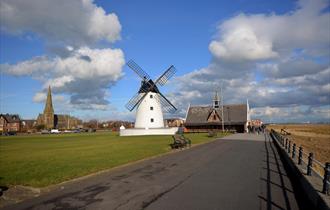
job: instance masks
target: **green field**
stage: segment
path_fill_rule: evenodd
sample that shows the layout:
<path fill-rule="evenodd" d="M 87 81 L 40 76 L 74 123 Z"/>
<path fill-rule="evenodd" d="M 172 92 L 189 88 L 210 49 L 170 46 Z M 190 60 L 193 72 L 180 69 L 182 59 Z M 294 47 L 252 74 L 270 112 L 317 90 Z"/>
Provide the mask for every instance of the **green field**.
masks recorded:
<path fill-rule="evenodd" d="M 164 153 L 170 151 L 169 145 L 172 141 L 171 136 L 154 136 L 132 137 L 119 137 L 117 133 L 104 132 L 98 133 L 62 134 L 58 135 L 36 135 L 0 137 L 0 186 L 22 185 L 36 187 L 43 187 L 48 185 L 55 184 L 102 170 L 125 164 L 134 161 Z M 192 140 L 192 144 L 204 143 L 213 140 L 205 134 L 186 134 Z"/>

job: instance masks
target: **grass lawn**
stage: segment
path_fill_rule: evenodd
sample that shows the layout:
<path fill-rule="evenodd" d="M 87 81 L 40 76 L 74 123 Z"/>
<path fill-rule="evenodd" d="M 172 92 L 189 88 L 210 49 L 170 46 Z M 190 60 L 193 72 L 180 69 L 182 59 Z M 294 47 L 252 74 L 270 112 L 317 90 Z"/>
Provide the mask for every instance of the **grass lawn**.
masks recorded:
<path fill-rule="evenodd" d="M 171 136 L 155 136 L 119 137 L 117 133 L 104 132 L 98 133 L 65 134 L 55 135 L 37 135 L 0 137 L 0 186 L 22 185 L 36 187 L 43 187 L 49 185 L 58 183 L 106 169 L 121 165 L 130 162 L 168 152 L 170 149 L 169 144 L 173 142 Z M 186 136 L 192 140 L 192 144 L 198 144 L 207 142 L 213 140 L 204 133 L 199 134 L 187 134 Z"/>

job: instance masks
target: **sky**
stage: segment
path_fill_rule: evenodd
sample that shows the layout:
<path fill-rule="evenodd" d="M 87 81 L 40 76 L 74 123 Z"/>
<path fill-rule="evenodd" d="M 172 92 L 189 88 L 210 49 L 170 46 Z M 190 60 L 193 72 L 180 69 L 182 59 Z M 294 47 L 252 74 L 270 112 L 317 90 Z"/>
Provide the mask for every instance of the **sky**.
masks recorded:
<path fill-rule="evenodd" d="M 166 114 L 167 117 L 185 117 L 188 105 L 210 105 L 214 91 L 222 89 L 224 104 L 249 103 L 251 110 L 251 118 L 271 122 L 330 122 L 330 0 L 302 0 L 298 1 L 282 0 L 238 0 L 229 2 L 222 0 L 170 1 L 88 0 L 0 0 L 0 113 L 18 113 L 24 119 L 36 118 L 43 110 L 48 86 L 52 87 L 55 113 L 73 115 L 85 120 L 95 119 L 102 120 L 134 120 L 135 113 L 127 110 L 124 106 L 140 87 L 140 79 L 125 63 L 131 59 L 141 66 L 154 80 L 171 65 L 176 66 L 177 72 L 160 91 L 179 109 L 175 114 Z"/>

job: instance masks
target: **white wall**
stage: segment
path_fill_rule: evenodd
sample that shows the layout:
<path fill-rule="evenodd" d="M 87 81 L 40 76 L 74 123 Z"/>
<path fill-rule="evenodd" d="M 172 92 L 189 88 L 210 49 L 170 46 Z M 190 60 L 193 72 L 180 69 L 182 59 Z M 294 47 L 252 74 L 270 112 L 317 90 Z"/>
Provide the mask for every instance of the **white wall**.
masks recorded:
<path fill-rule="evenodd" d="M 164 127 L 164 123 L 162 110 L 161 105 L 158 99 L 159 99 L 159 94 L 155 93 L 149 92 L 146 96 L 137 107 L 136 115 L 135 128 L 162 128 Z M 153 110 L 150 110 L 150 107 L 153 107 Z M 151 119 L 153 119 L 153 122 L 151 122 Z M 149 97 L 152 96 L 152 98 Z"/>
<path fill-rule="evenodd" d="M 121 129 L 120 132 L 120 136 L 133 136 L 150 135 L 173 135 L 178 131 L 178 127 L 173 127 L 171 128 L 162 128 L 144 129 Z"/>

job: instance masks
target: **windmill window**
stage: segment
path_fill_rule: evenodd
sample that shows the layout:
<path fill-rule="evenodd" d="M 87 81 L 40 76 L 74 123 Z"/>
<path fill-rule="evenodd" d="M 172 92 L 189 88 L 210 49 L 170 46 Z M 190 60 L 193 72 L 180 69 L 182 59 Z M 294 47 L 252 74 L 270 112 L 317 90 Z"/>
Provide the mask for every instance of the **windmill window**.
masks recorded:
<path fill-rule="evenodd" d="M 150 122 L 153 123 L 154 121 L 153 117 L 152 119 L 151 117 Z"/>
<path fill-rule="evenodd" d="M 153 107 L 151 105 L 150 110 L 153 110 Z"/>
<path fill-rule="evenodd" d="M 153 95 L 150 95 L 150 98 L 153 98 Z"/>

